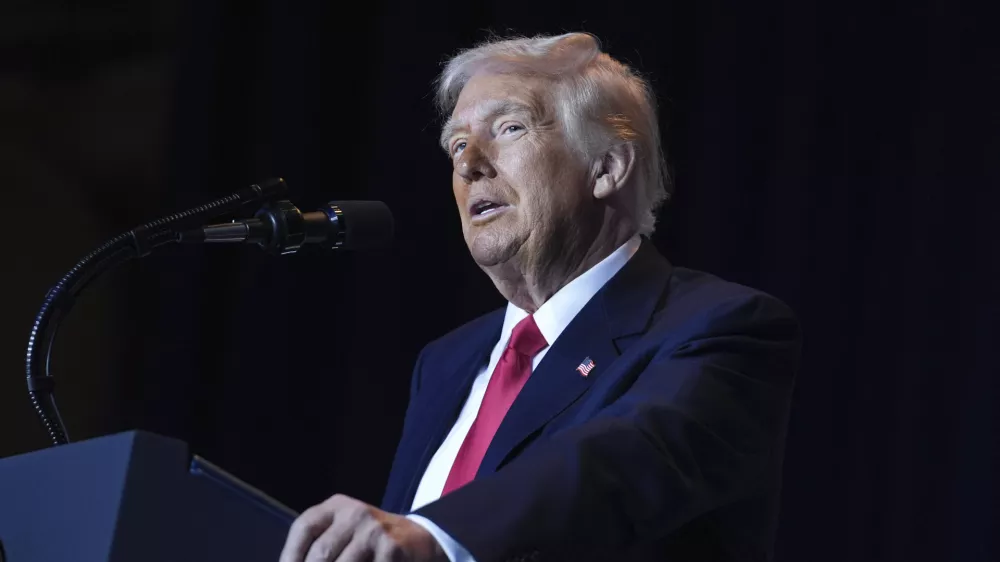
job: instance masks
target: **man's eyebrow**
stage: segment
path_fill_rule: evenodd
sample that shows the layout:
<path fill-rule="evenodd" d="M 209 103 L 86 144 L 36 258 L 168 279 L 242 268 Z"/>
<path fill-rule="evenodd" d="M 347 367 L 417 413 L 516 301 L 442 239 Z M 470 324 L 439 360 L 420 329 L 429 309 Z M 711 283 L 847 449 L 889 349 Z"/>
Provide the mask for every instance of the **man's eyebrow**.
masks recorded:
<path fill-rule="evenodd" d="M 492 100 L 476 111 L 476 117 L 484 121 L 490 121 L 501 115 L 520 112 L 529 114 L 532 118 L 537 119 L 537 112 L 534 107 L 519 101 L 508 99 L 501 99 L 499 100 Z M 464 123 L 451 116 L 444 126 L 439 141 L 441 146 L 447 151 L 449 151 L 448 142 L 457 132 L 466 127 Z"/>

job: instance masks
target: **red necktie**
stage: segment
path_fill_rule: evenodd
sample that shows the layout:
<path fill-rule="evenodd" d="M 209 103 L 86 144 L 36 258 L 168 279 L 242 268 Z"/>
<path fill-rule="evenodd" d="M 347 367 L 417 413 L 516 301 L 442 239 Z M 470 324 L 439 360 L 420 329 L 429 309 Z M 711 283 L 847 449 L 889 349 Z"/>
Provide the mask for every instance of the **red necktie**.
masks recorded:
<path fill-rule="evenodd" d="M 532 358 L 548 344 L 536 325 L 533 317 L 529 315 L 515 326 L 509 341 L 492 375 L 476 418 L 459 451 L 444 487 L 442 496 L 473 480 L 490 443 L 508 410 L 532 372 Z"/>

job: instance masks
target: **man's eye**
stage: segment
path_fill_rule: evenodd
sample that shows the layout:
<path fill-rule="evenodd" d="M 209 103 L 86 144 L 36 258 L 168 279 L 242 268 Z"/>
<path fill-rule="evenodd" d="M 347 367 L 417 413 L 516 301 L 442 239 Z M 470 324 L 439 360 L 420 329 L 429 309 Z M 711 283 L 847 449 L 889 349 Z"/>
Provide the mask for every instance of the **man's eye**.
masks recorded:
<path fill-rule="evenodd" d="M 466 147 L 466 143 L 465 141 L 461 141 L 461 142 L 456 143 L 453 148 L 453 154 L 457 154 Z"/>
<path fill-rule="evenodd" d="M 506 126 L 503 131 L 505 133 L 509 133 L 518 132 L 518 131 L 523 129 L 523 127 L 519 125 L 515 124 L 511 124 Z"/>

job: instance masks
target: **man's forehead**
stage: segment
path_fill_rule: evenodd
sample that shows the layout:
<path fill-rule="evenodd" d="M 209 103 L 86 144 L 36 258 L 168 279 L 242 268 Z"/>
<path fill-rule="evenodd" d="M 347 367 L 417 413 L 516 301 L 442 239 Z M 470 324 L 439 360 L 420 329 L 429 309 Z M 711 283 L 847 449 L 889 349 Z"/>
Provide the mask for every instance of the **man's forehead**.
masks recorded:
<path fill-rule="evenodd" d="M 509 73 L 499 73 L 481 72 L 474 75 L 466 82 L 459 95 L 453 115 L 470 111 L 487 113 L 500 107 L 506 102 L 514 101 L 530 108 L 540 108 L 543 103 L 543 93 L 547 84 L 535 77 Z"/>
<path fill-rule="evenodd" d="M 464 104 L 458 104 L 450 119 L 451 122 L 460 123 L 477 120 L 481 120 L 496 115 L 524 111 L 532 112 L 535 110 L 533 102 L 529 99 L 524 99 L 520 96 L 501 96 L 496 97 L 484 97 L 469 101 Z"/>

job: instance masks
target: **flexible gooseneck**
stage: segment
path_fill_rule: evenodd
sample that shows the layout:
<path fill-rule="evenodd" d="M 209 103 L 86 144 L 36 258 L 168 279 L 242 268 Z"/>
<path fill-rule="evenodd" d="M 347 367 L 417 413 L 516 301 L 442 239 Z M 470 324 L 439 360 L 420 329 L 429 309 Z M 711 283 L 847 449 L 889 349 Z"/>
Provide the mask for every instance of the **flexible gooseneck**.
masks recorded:
<path fill-rule="evenodd" d="M 111 268 L 132 258 L 148 255 L 155 247 L 178 241 L 180 233 L 201 225 L 208 219 L 231 212 L 248 203 L 269 199 L 285 191 L 286 185 L 283 179 L 276 178 L 250 187 L 213 202 L 150 222 L 107 241 L 82 259 L 49 290 L 37 315 L 29 337 L 26 359 L 27 386 L 32 404 L 53 445 L 69 444 L 69 437 L 54 398 L 54 380 L 51 373 L 51 353 L 60 322 L 68 313 L 78 297 L 90 282 Z"/>

